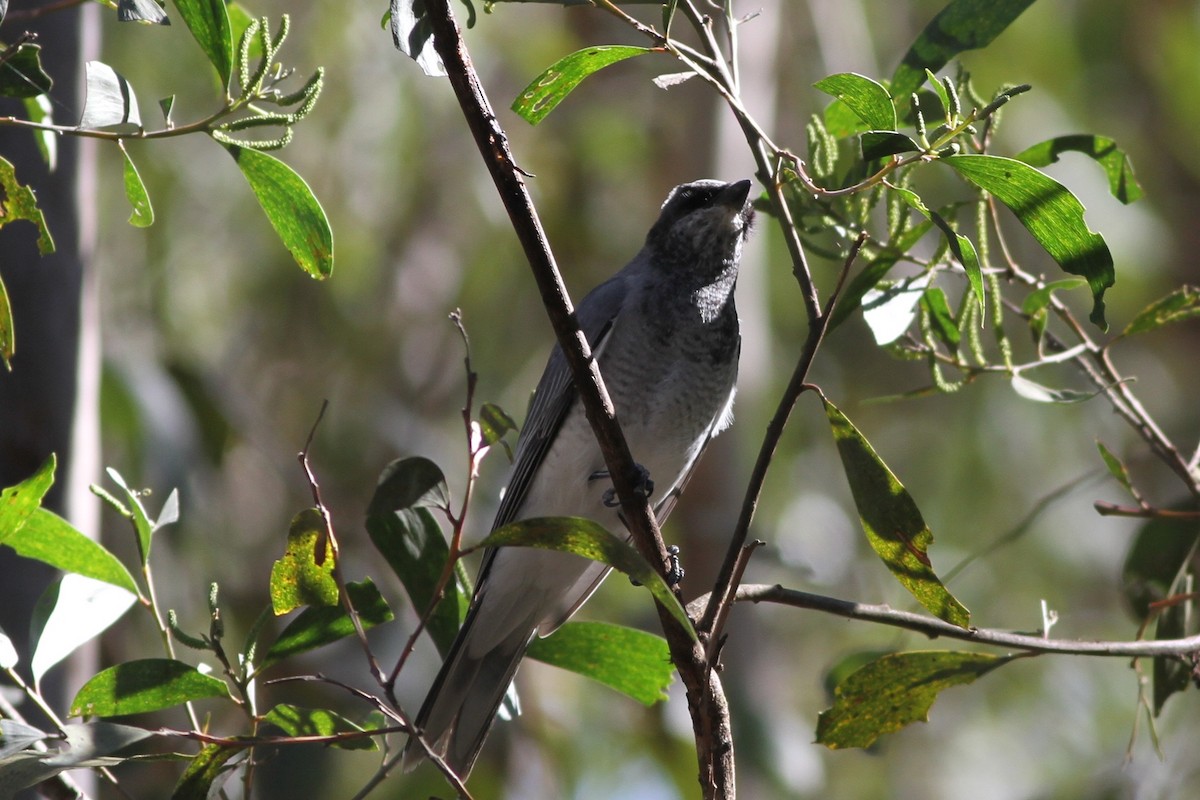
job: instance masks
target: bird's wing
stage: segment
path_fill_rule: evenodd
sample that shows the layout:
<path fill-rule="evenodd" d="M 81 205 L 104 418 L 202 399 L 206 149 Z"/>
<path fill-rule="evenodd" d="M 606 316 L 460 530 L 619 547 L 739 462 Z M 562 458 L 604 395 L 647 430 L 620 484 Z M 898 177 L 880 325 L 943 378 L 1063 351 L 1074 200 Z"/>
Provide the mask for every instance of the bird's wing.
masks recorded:
<path fill-rule="evenodd" d="M 544 457 L 577 397 L 569 366 L 560 347 L 556 344 L 536 389 L 517 445 L 512 472 L 493 524 L 493 530 L 515 520 Z M 623 271 L 591 291 L 579 305 L 576 315 L 595 357 L 604 345 L 607 335 L 620 312 L 628 292 L 627 274 Z M 481 568 L 478 584 L 482 584 L 495 551 L 489 551 Z"/>

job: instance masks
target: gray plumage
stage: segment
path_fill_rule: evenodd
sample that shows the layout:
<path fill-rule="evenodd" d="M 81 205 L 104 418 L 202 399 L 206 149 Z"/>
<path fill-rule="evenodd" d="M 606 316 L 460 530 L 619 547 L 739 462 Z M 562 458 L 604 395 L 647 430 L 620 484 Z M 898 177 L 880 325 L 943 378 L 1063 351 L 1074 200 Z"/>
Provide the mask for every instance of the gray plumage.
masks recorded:
<path fill-rule="evenodd" d="M 643 248 L 626 267 L 588 294 L 578 306 L 577 318 L 593 349 L 634 459 L 647 470 L 654 487 L 651 502 L 660 521 L 667 516 L 707 442 L 730 423 L 741 339 L 733 296 L 741 250 L 754 214 L 747 200 L 751 181 L 728 184 L 707 180 L 677 186 L 668 196 Z M 463 778 L 470 771 L 532 637 L 549 635 L 572 615 L 606 576 L 606 566 L 570 554 L 527 548 L 499 548 L 486 554 L 470 612 L 415 721 L 430 746 Z M 580 516 L 595 519 L 617 535 L 628 536 L 615 508 L 605 504 L 604 495 L 611 487 L 602 457 L 573 386 L 565 357 L 556 346 L 535 392 L 517 446 L 514 467 L 492 529 L 519 519 L 548 516 Z M 420 760 L 421 747 L 409 742 L 406 763 Z"/>

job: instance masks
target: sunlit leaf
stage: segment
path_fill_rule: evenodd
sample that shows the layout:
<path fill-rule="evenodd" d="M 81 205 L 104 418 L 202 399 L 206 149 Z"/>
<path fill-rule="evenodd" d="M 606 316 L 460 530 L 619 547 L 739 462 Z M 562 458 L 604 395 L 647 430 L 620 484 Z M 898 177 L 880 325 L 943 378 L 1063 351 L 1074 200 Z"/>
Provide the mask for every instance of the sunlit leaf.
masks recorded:
<path fill-rule="evenodd" d="M 906 99 L 926 82 L 926 71 L 937 72 L 959 53 L 987 46 L 1032 4 L 1034 0 L 951 0 L 920 33 L 893 74 L 890 84 L 892 96 Z"/>
<path fill-rule="evenodd" d="M 920 197 L 914 191 L 901 187 L 891 187 L 893 191 L 908 205 L 934 224 L 942 232 L 953 255 L 963 268 L 979 308 L 983 310 L 984 298 L 984 285 L 981 266 L 976 250 L 970 240 L 953 229 L 950 224 L 941 214 L 928 208 Z"/>
<path fill-rule="evenodd" d="M 55 249 L 54 243 L 37 202 L 37 198 L 29 187 L 19 183 L 16 178 L 14 165 L 0 156 L 0 193 L 5 199 L 0 211 L 0 227 L 19 220 L 26 220 L 34 224 L 38 231 L 38 249 L 41 256 L 53 253 Z"/>
<path fill-rule="evenodd" d="M 148 561 L 151 550 L 152 538 L 154 527 L 151 523 L 149 515 L 142 501 L 142 496 L 147 493 L 130 487 L 124 478 L 115 468 L 110 467 L 105 470 L 112 481 L 118 485 L 125 496 L 127 503 L 119 503 L 115 506 L 120 513 L 132 520 L 138 536 L 140 552 L 144 562 Z"/>
<path fill-rule="evenodd" d="M 447 73 L 444 65 L 434 46 L 433 33 L 424 0 L 390 0 L 390 26 L 394 44 L 399 50 L 414 60 L 426 75 L 434 77 L 444 77 Z"/>
<path fill-rule="evenodd" d="M 41 561 L 66 572 L 77 574 L 114 585 L 136 594 L 136 585 L 127 569 L 111 552 L 73 527 L 69 522 L 48 510 L 39 508 L 30 516 L 19 530 L 4 540 L 3 544 L 13 549 L 18 555 Z"/>
<path fill-rule="evenodd" d="M 333 234 L 324 210 L 306 182 L 285 163 L 263 152 L 234 145 L 225 145 L 238 164 L 271 224 L 297 263 L 314 278 L 327 278 L 332 272 L 334 263 Z"/>
<path fill-rule="evenodd" d="M 1190 285 L 1183 285 L 1141 311 L 1125 329 L 1121 335 L 1129 335 L 1151 331 L 1166 325 L 1186 320 L 1200 315 L 1200 288 Z"/>
<path fill-rule="evenodd" d="M 928 610 L 941 619 L 964 628 L 970 624 L 970 613 L 946 588 L 934 572 L 927 551 L 933 540 L 933 535 L 911 496 L 858 430 L 836 406 L 825 399 L 825 408 L 863 528 L 872 547 L 899 581 Z"/>
<path fill-rule="evenodd" d="M 0 278 L 0 359 L 8 371 L 12 369 L 11 361 L 15 354 L 15 333 L 12 315 L 11 304 L 2 278 Z M 4 534 L 0 533 L 0 539 Z"/>
<path fill-rule="evenodd" d="M 598 70 L 629 58 L 653 52 L 650 48 L 627 46 L 608 45 L 589 47 L 575 52 L 561 59 L 543 72 L 526 87 L 512 104 L 512 110 L 532 125 L 538 124 L 572 91 L 587 77 Z"/>
<path fill-rule="evenodd" d="M 229 87 L 233 61 L 233 47 L 229 17 L 225 0 L 175 0 L 175 5 L 189 30 L 217 72 L 223 87 Z"/>
<path fill-rule="evenodd" d="M 853 311 L 860 307 L 863 297 L 880 282 L 897 263 L 901 252 L 905 252 L 917 243 L 932 227 L 932 223 L 928 219 L 905 231 L 898 239 L 890 244 L 888 250 L 871 260 L 862 270 L 850 279 L 839 297 L 829 324 L 831 330 L 845 321 Z"/>
<path fill-rule="evenodd" d="M 1097 135 L 1081 134 L 1056 137 L 1031 146 L 1014 157 L 1034 167 L 1041 167 L 1057 162 L 1063 152 L 1076 152 L 1087 156 L 1099 163 L 1107 175 L 1111 194 L 1124 204 L 1131 204 L 1143 197 L 1143 191 L 1135 176 L 1132 164 L 1127 154 L 1110 138 Z"/>
<path fill-rule="evenodd" d="M 88 61 L 86 65 L 86 95 L 79 127 L 86 129 L 103 129 L 129 131 L 137 130 L 142 125 L 136 96 L 129 82 L 108 65 L 98 61 Z"/>
<path fill-rule="evenodd" d="M 19 661 L 19 656 L 11 639 L 0 630 L 0 669 L 9 669 L 15 666 Z"/>
<path fill-rule="evenodd" d="M 280 704 L 273 707 L 264 717 L 264 722 L 279 727 L 287 736 L 332 736 L 339 733 L 360 732 L 364 729 L 330 710 L 318 708 L 307 708 L 289 704 Z M 365 736 L 334 743 L 331 746 L 349 750 L 378 750 L 378 746 L 373 738 Z"/>
<path fill-rule="evenodd" d="M 115 585 L 74 574 L 68 574 L 47 590 L 46 600 L 54 604 L 43 622 L 39 615 L 34 650 L 30 664 L 30 669 L 35 681 L 40 682 L 49 669 L 71 655 L 81 646 L 106 630 L 130 609 L 137 599 L 137 595 Z"/>
<path fill-rule="evenodd" d="M 653 595 L 694 638 L 694 630 L 685 612 L 662 578 L 629 543 L 620 539 L 594 521 L 576 517 L 541 517 L 521 520 L 507 524 L 492 532 L 480 545 L 487 547 L 514 546 L 529 547 L 570 553 L 607 564 L 626 574 L 648 589 Z"/>
<path fill-rule="evenodd" d="M 34 513 L 40 508 L 42 499 L 53 483 L 56 466 L 56 457 L 52 453 L 33 475 L 18 484 L 0 491 L 0 544 L 6 543 L 7 539 L 20 531 Z"/>
<path fill-rule="evenodd" d="M 317 544 L 323 541 L 326 530 L 324 519 L 316 508 L 302 510 L 293 519 L 289 528 L 286 550 L 282 558 L 273 563 L 270 580 L 270 593 L 273 611 L 277 615 L 282 615 L 302 606 L 335 606 L 339 599 L 339 589 L 333 577 L 334 563 L 333 554 L 326 549 L 324 561 L 318 565 L 316 558 Z"/>
<path fill-rule="evenodd" d="M 153 0 L 118 0 L 118 20 L 122 22 L 135 22 L 147 24 L 169 25 L 170 21 L 164 10 Z"/>
<path fill-rule="evenodd" d="M 854 73 L 841 73 L 829 76 L 813 84 L 815 88 L 836 98 L 843 103 L 869 128 L 879 132 L 893 132 L 898 128 L 897 116 L 892 101 L 892 96 L 885 87 L 870 78 Z M 864 151 L 867 146 L 864 140 Z"/>
<path fill-rule="evenodd" d="M 648 706 L 667 699 L 667 688 L 673 679 L 674 671 L 666 641 L 659 636 L 635 629 L 601 622 L 568 622 L 547 638 L 534 640 L 528 651 L 528 656 L 593 679 Z"/>
<path fill-rule="evenodd" d="M 909 280 L 901 281 L 867 291 L 862 298 L 862 305 L 864 318 L 878 345 L 888 344 L 900 338 L 909 328 L 916 317 L 917 306 L 930 280 L 929 274 L 925 273 Z"/>
<path fill-rule="evenodd" d="M 171 800 L 210 800 L 215 783 L 218 787 L 221 781 L 231 773 L 225 768 L 228 761 L 244 751 L 240 748 L 207 744 L 191 760 L 181 776 L 171 796 Z"/>
<path fill-rule="evenodd" d="M 124 170 L 123 175 L 125 192 L 132 209 L 128 222 L 135 227 L 147 227 L 153 224 L 154 218 L 153 208 L 145 186 L 135 165 L 122 143 L 120 148 L 124 157 Z"/>
<path fill-rule="evenodd" d="M 1085 391 L 1048 387 L 1031 380 L 1018 373 L 1014 373 L 1011 377 L 1011 386 L 1017 394 L 1024 398 L 1037 402 L 1059 404 L 1072 404 L 1086 401 L 1098 395 L 1102 390 Z"/>
<path fill-rule="evenodd" d="M 832 749 L 869 747 L 879 736 L 894 732 L 915 721 L 928 721 L 929 711 L 940 692 L 953 686 L 969 684 L 1014 658 L 988 654 L 947 651 L 897 653 L 884 656 L 858 669 L 836 687 L 833 706 L 819 714 L 815 740 Z"/>
<path fill-rule="evenodd" d="M 1089 230 L 1084 219 L 1084 207 L 1071 192 L 1048 176 L 1020 161 L 989 155 L 958 155 L 941 159 L 965 178 L 1003 202 L 1065 272 L 1085 277 L 1093 294 L 1092 322 L 1106 331 L 1103 294 L 1116 281 L 1112 256 L 1102 236 Z"/>
<path fill-rule="evenodd" d="M 228 688 L 223 681 L 203 674 L 188 664 L 173 659 L 144 659 L 123 663 L 104 670 L 87 681 L 70 704 L 69 716 L 112 716 L 142 713 L 177 706 L 189 701 L 212 697 L 228 697 Z"/>

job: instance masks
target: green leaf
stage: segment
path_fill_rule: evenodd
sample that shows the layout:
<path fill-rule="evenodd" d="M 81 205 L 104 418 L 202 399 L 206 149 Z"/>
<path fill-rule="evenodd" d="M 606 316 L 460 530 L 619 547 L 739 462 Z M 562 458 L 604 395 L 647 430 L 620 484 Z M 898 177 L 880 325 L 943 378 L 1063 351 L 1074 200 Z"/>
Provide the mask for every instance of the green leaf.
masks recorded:
<path fill-rule="evenodd" d="M 957 323 L 949 306 L 945 293 L 939 288 L 935 286 L 927 289 L 921 298 L 921 303 L 928 313 L 934 332 L 950 351 L 956 350 L 961 338 Z"/>
<path fill-rule="evenodd" d="M 333 234 L 323 208 L 305 181 L 285 163 L 265 153 L 231 144 L 225 147 L 234 158 L 275 230 L 297 263 L 314 278 L 324 279 L 333 271 Z"/>
<path fill-rule="evenodd" d="M 229 697 L 228 688 L 223 681 L 203 674 L 188 664 L 172 659 L 144 659 L 124 663 L 104 670 L 88 680 L 76 695 L 70 706 L 69 716 L 118 716 L 148 712 L 180 705 L 189 701 L 213 697 Z"/>
<path fill-rule="evenodd" d="M 501 441 L 507 434 L 518 430 L 516 423 L 501 407 L 493 403 L 483 403 L 480 409 L 479 422 L 484 444 L 490 447 Z"/>
<path fill-rule="evenodd" d="M 886 655 L 858 669 L 836 687 L 833 706 L 819 714 L 815 740 L 831 749 L 868 747 L 881 735 L 894 732 L 915 721 L 928 721 L 929 711 L 940 692 L 953 686 L 969 684 L 1014 658 L 987 654 L 947 651 L 920 651 Z"/>
<path fill-rule="evenodd" d="M 910 228 L 894 241 L 889 244 L 888 249 L 869 262 L 863 270 L 850 279 L 839 297 L 830 321 L 830 330 L 844 322 L 854 310 L 860 307 L 863 297 L 881 281 L 898 261 L 901 254 L 912 248 L 932 227 L 932 222 L 926 221 Z"/>
<path fill-rule="evenodd" d="M 668 699 L 667 688 L 673 679 L 674 672 L 667 643 L 663 638 L 640 630 L 601 622 L 568 622 L 547 638 L 534 640 L 526 654 L 531 657 L 595 680 L 648 706 Z"/>
<path fill-rule="evenodd" d="M 1058 161 L 1063 152 L 1076 152 L 1084 154 L 1099 163 L 1108 177 L 1110 192 L 1123 204 L 1131 204 L 1143 197 L 1143 191 L 1135 176 L 1132 164 L 1127 154 L 1110 138 L 1098 135 L 1081 134 L 1060 136 L 1035 144 L 1014 157 L 1034 167 L 1042 167 Z"/>
<path fill-rule="evenodd" d="M 38 231 L 38 249 L 41 256 L 55 252 L 55 246 L 33 191 L 27 186 L 20 184 L 16 178 L 14 165 L 0 156 L 0 193 L 5 198 L 0 208 L 0 227 L 17 220 L 26 220 L 34 224 Z"/>
<path fill-rule="evenodd" d="M 505 525 L 494 531 L 481 543 L 480 547 L 521 546 L 570 553 L 609 565 L 626 574 L 648 589 L 652 594 L 695 639 L 694 629 L 686 613 L 663 579 L 629 543 L 618 538 L 602 526 L 591 520 L 575 517 L 541 517 L 521 520 Z"/>
<path fill-rule="evenodd" d="M 906 98 L 921 87 L 928 77 L 926 71 L 937 72 L 959 53 L 987 46 L 1015 20 L 1035 0 L 951 0 L 923 30 L 913 43 L 890 80 L 892 96 Z"/>
<path fill-rule="evenodd" d="M 538 124 L 572 91 L 587 77 L 598 70 L 623 60 L 651 52 L 651 48 L 609 45 L 589 47 L 575 52 L 561 59 L 543 72 L 526 87 L 512 104 L 511 109 L 532 125 Z"/>
<path fill-rule="evenodd" d="M 7 543 L 7 539 L 19 532 L 29 519 L 40 507 L 43 498 L 53 483 L 56 466 L 56 457 L 52 453 L 33 475 L 21 482 L 0 492 L 0 543 Z"/>
<path fill-rule="evenodd" d="M 142 492 L 130 488 L 121 474 L 113 468 L 109 467 L 106 471 L 111 479 L 121 488 L 128 501 L 128 506 L 115 501 L 114 507 L 124 516 L 132 520 L 137 533 L 139 547 L 143 563 L 148 563 L 154 527 L 150 521 L 149 516 L 141 500 Z"/>
<path fill-rule="evenodd" d="M 911 496 L 848 418 L 828 400 L 824 400 L 825 408 L 863 528 L 871 545 L 897 579 L 928 610 L 942 620 L 966 629 L 970 621 L 970 613 L 944 586 L 933 571 L 927 552 L 934 537 Z"/>
<path fill-rule="evenodd" d="M 285 628 L 266 654 L 257 669 L 256 673 L 277 662 L 291 656 L 317 648 L 351 635 L 355 632 L 353 624 L 343 606 L 307 607 Z M 362 583 L 347 583 L 347 592 L 359 616 L 364 630 L 392 620 L 394 616 L 390 608 L 372 581 L 368 577 Z"/>
<path fill-rule="evenodd" d="M 225 0 L 174 0 L 176 5 L 187 27 L 217 72 L 223 87 L 229 88 L 233 62 L 233 48 L 230 22 Z"/>
<path fill-rule="evenodd" d="M 209 800 L 212 784 L 224 773 L 226 763 L 241 752 L 243 748 L 221 746 L 209 743 L 203 747 L 191 761 L 181 776 L 171 796 L 171 800 Z"/>
<path fill-rule="evenodd" d="M 843 103 L 869 128 L 879 132 L 894 132 L 898 126 L 896 111 L 892 101 L 892 96 L 885 87 L 870 78 L 854 73 L 841 73 L 829 76 L 813 84 L 814 88 L 832 96 Z"/>
<path fill-rule="evenodd" d="M 148 227 L 154 223 L 154 214 L 152 205 L 144 184 L 136 167 L 128 153 L 123 143 L 118 143 L 124 157 L 124 186 L 127 198 L 132 208 L 128 222 L 135 227 Z"/>
<path fill-rule="evenodd" d="M 264 718 L 264 722 L 274 725 L 282 730 L 287 736 L 332 736 L 340 733 L 364 731 L 364 729 L 343 717 L 329 710 L 308 708 L 287 704 L 279 704 L 272 708 Z M 332 746 L 348 750 L 378 750 L 378 746 L 372 737 L 360 737 L 333 744 Z"/>
<path fill-rule="evenodd" d="M 27 98 L 49 93 L 53 85 L 53 81 L 43 68 L 40 59 L 41 46 L 37 44 L 24 43 L 12 48 L 3 49 L 5 59 L 0 70 L 0 96 Z"/>
<path fill-rule="evenodd" d="M 270 593 L 273 611 L 277 616 L 286 614 L 302 606 L 337 606 L 339 599 L 339 589 L 333 577 L 334 561 L 331 552 L 323 548 L 325 557 L 321 563 L 317 563 L 316 553 L 318 542 L 324 543 L 325 523 L 318 509 L 310 508 L 302 511 L 293 518 L 289 528 L 286 550 L 282 558 L 273 563 L 270 580 Z"/>
<path fill-rule="evenodd" d="M 1051 282 L 1031 292 L 1024 300 L 1022 306 L 1022 312 L 1030 317 L 1030 325 L 1036 340 L 1040 342 L 1048 321 L 1048 314 L 1047 310 L 1054 291 L 1071 289 L 1086 285 L 1086 280 L 1072 278 Z"/>
<path fill-rule="evenodd" d="M 1125 329 L 1122 334 L 1123 336 L 1151 331 L 1169 324 L 1200 316 L 1200 288 L 1190 285 L 1184 285 L 1142 310 Z"/>
<path fill-rule="evenodd" d="M 1195 549 L 1200 539 L 1200 521 L 1172 518 L 1157 518 L 1144 522 L 1134 538 L 1122 569 L 1122 581 L 1126 600 L 1135 618 L 1144 621 L 1151 612 L 1151 605 L 1168 597 L 1179 576 L 1186 571 L 1195 571 L 1197 566 Z M 1195 502 L 1187 502 L 1172 507 L 1180 510 L 1196 510 Z"/>
<path fill-rule="evenodd" d="M 1153 693 L 1154 715 L 1160 715 L 1165 704 L 1171 695 L 1186 691 L 1193 681 L 1193 668 L 1192 661 L 1178 658 L 1159 657 L 1154 659 L 1152 675 L 1153 679 Z M 1195 633 L 1194 627 L 1188 627 L 1195 608 L 1194 600 L 1181 601 L 1164 609 L 1160 614 L 1156 623 L 1154 641 L 1181 639 Z"/>
<path fill-rule="evenodd" d="M 4 362 L 5 368 L 11 371 L 12 367 L 11 361 L 15 354 L 15 334 L 10 301 L 1 276 L 0 279 L 0 361 Z M 0 538 L 4 537 L 2 531 L 0 531 Z"/>
<path fill-rule="evenodd" d="M 922 148 L 912 139 L 906 135 L 892 131 L 883 131 L 873 130 L 861 133 L 860 140 L 863 159 L 869 161 L 880 159 L 896 154 L 908 152 L 919 152 Z"/>
<path fill-rule="evenodd" d="M 1096 443 L 1101 456 L 1110 474 L 1128 491 L 1132 494 L 1134 490 L 1128 471 L 1124 463 L 1099 440 Z"/>
<path fill-rule="evenodd" d="M 1116 281 L 1112 256 L 1102 236 L 1089 230 L 1084 219 L 1084 207 L 1070 191 L 1053 179 L 1021 161 L 989 155 L 956 155 L 939 160 L 953 167 L 962 177 L 1003 202 L 1065 272 L 1085 277 L 1093 295 L 1092 323 L 1107 331 L 1107 323 L 1104 317 L 1104 292 Z"/>
<path fill-rule="evenodd" d="M 370 538 L 404 586 L 414 609 L 423 614 L 432 603 L 438 582 L 449 559 L 449 550 L 440 527 L 429 508 L 447 508 L 450 500 L 443 473 L 435 463 L 423 457 L 411 457 L 392 462 L 383 471 L 368 507 L 366 525 Z M 469 607 L 471 592 L 464 575 L 457 571 L 427 623 L 427 632 L 444 658 L 448 653 Z"/>
<path fill-rule="evenodd" d="M 51 130 L 32 130 L 34 138 L 44 162 L 52 173 L 57 167 L 58 139 L 61 134 Z M 48 95 L 39 95 L 31 98 L 26 98 L 23 103 L 30 122 L 54 124 L 53 112 L 54 108 Z"/>
<path fill-rule="evenodd" d="M 914 191 L 901 187 L 892 187 L 892 191 L 896 192 L 908 205 L 936 225 L 943 234 L 952 253 L 963 268 L 981 312 L 985 300 L 982 270 L 976 250 L 968 238 L 956 232 L 942 215 L 928 208 L 920 197 Z"/>
<path fill-rule="evenodd" d="M 68 521 L 46 509 L 39 508 L 31 515 L 23 526 L 4 540 L 3 544 L 11 548 L 19 555 L 46 563 L 65 572 L 73 573 L 114 585 L 133 593 L 138 594 L 136 585 L 128 570 L 111 552 L 73 527 Z"/>
<path fill-rule="evenodd" d="M 1072 404 L 1086 401 L 1100 394 L 1103 390 L 1082 391 L 1069 389 L 1057 389 L 1040 384 L 1025 377 L 1019 373 L 1014 372 L 1011 378 L 1011 386 L 1017 394 L 1027 399 L 1037 402 L 1057 404 Z"/>

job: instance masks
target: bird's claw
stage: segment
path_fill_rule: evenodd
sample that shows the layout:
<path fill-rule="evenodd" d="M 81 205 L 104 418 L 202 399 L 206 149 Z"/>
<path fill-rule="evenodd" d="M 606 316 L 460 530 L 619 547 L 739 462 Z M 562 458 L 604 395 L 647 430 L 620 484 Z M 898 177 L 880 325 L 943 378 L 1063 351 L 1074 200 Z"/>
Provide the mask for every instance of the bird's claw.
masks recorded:
<path fill-rule="evenodd" d="M 647 469 L 640 464 L 634 464 L 637 474 L 634 487 L 636 495 L 641 499 L 647 499 L 652 496 L 654 489 L 654 483 Z M 614 508 L 620 505 L 615 489 L 610 487 L 603 493 L 602 500 L 604 506 L 608 508 Z M 606 469 L 592 474 L 589 478 L 594 479 L 602 477 L 608 477 L 610 473 Z"/>

